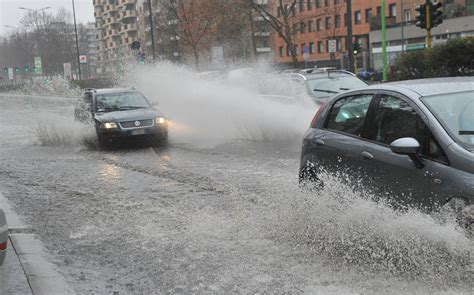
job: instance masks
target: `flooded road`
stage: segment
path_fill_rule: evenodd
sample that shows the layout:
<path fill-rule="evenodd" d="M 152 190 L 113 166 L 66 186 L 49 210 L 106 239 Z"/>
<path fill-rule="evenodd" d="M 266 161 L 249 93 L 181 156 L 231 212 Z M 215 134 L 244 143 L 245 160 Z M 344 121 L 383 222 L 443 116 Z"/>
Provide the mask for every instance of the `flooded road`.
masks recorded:
<path fill-rule="evenodd" d="M 50 99 L 0 95 L 0 187 L 17 212 L 22 215 L 47 248 L 59 269 L 78 294 L 85 294 L 222 293 L 397 294 L 419 293 L 468 294 L 473 288 L 472 275 L 469 271 L 473 243 L 451 225 L 438 225 L 431 217 L 415 212 L 401 214 L 357 196 L 335 181 L 332 187 L 317 197 L 298 188 L 300 140 L 255 140 L 233 138 L 208 146 L 170 132 L 170 145 L 159 149 L 139 148 L 104 150 L 94 148 L 94 133 L 73 121 L 73 107 L 70 99 Z M 335 199 L 345 199 L 342 206 Z"/>

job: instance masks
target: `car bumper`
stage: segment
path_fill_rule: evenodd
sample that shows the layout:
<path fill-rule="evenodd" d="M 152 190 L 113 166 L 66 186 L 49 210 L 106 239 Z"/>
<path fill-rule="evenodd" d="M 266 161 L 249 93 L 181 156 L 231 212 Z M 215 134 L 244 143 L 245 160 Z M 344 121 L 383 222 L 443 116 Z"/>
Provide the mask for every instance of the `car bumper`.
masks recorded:
<path fill-rule="evenodd" d="M 117 140 L 132 139 L 130 140 L 145 138 L 150 138 L 163 137 L 167 136 L 167 126 L 149 126 L 151 127 L 138 128 L 134 128 L 126 129 L 118 128 L 107 130 L 109 129 L 97 129 L 98 135 L 104 140 Z"/>
<path fill-rule="evenodd" d="M 2 265 L 6 254 L 6 246 L 8 242 L 8 227 L 7 227 L 5 215 L 1 209 L 0 210 L 0 265 Z"/>

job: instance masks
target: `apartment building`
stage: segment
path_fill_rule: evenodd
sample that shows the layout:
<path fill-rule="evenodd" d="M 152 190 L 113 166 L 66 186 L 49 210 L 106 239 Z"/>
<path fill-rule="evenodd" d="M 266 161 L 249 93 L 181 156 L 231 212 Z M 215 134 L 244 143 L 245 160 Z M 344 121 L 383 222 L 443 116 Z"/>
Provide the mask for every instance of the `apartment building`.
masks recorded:
<path fill-rule="evenodd" d="M 293 9 L 290 20 L 294 32 L 292 37 L 298 57 L 298 61 L 327 66 L 339 66 L 347 54 L 346 38 L 347 34 L 347 6 L 345 0 L 297 0 L 297 4 Z M 353 42 L 361 45 L 362 51 L 358 55 L 356 61 L 358 67 L 368 67 L 371 63 L 370 56 L 370 31 L 381 28 L 382 0 L 352 0 L 352 20 Z M 387 0 L 385 14 L 387 27 L 392 27 L 403 22 L 412 23 L 416 17 L 415 7 L 426 0 Z M 291 50 L 280 36 L 275 33 L 276 63 L 291 63 Z M 453 18 L 462 14 L 468 0 L 443 0 L 444 8 Z M 275 7 L 274 14 L 279 15 L 279 7 Z M 293 2 L 289 0 L 284 2 L 287 7 Z"/>
<path fill-rule="evenodd" d="M 93 0 L 94 8 L 94 13 L 96 21 L 97 35 L 98 47 L 97 45 L 98 55 L 97 62 L 98 66 L 102 72 L 113 72 L 120 71 L 124 58 L 130 58 L 132 41 L 138 41 L 138 20 L 137 22 L 138 13 L 136 8 L 137 4 L 137 0 Z"/>

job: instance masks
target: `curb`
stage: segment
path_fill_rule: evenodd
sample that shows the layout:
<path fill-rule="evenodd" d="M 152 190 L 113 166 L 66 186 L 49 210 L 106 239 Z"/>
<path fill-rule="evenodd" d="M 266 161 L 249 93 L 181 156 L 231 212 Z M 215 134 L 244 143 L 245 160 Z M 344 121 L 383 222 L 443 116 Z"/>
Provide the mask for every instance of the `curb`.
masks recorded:
<path fill-rule="evenodd" d="M 0 191 L 0 205 L 3 209 L 5 213 L 10 232 L 9 238 L 13 249 L 18 258 L 29 285 L 33 294 L 37 295 L 62 294 L 76 294 L 65 281 L 61 274 L 57 271 L 56 266 L 45 258 L 45 251 L 42 243 L 36 238 L 35 234 L 29 233 L 24 233 L 29 231 L 29 227 L 24 224 L 21 219 L 12 209 L 7 199 L 6 199 Z"/>

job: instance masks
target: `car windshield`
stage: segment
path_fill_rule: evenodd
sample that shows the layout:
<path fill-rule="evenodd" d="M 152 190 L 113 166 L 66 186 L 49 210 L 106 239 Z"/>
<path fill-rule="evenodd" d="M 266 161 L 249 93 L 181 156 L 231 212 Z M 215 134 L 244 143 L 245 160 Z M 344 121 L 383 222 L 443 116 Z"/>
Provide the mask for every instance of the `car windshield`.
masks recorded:
<path fill-rule="evenodd" d="M 322 78 L 311 79 L 307 81 L 308 86 L 315 97 L 326 97 L 330 94 L 336 94 L 348 90 L 366 87 L 368 85 L 356 77 L 347 75 L 349 76 L 326 76 Z"/>
<path fill-rule="evenodd" d="M 96 95 L 96 111 L 101 112 L 113 111 L 120 110 L 125 110 L 141 108 L 147 108 L 151 106 L 144 96 L 137 92 L 121 92 L 123 93 L 118 93 L 102 94 Z"/>
<path fill-rule="evenodd" d="M 470 92 L 454 93 L 431 96 L 423 98 L 422 100 L 433 112 L 437 118 L 448 130 L 457 141 L 470 148 L 474 148 L 474 91 L 468 91 Z"/>

